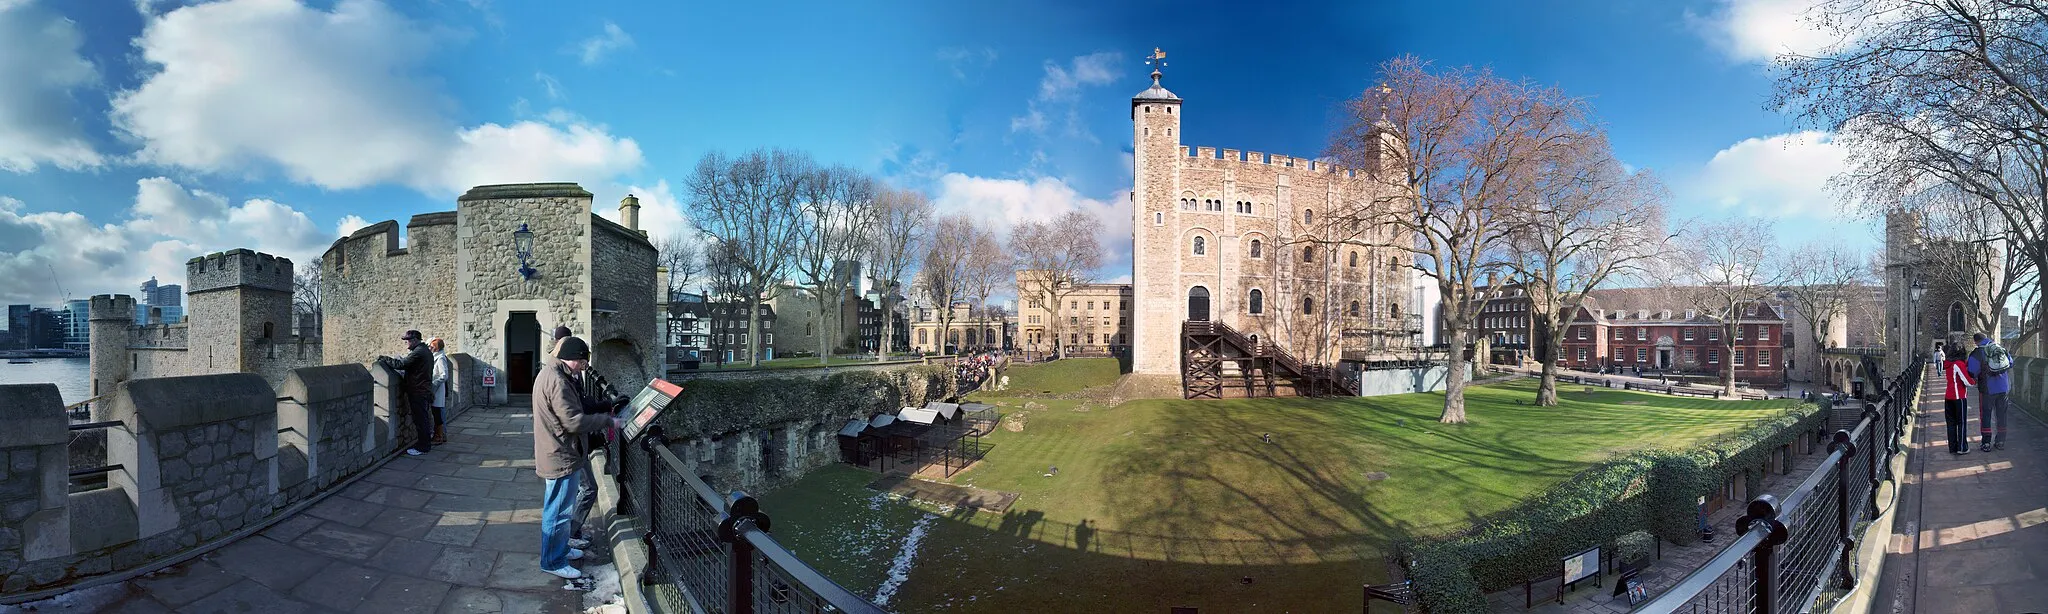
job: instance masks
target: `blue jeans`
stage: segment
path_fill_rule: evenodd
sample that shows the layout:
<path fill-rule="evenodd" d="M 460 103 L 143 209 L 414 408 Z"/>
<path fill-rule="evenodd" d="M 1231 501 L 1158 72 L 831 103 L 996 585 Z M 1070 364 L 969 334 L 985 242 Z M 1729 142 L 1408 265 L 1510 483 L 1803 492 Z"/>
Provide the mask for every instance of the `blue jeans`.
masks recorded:
<path fill-rule="evenodd" d="M 569 562 L 567 558 L 570 549 L 568 545 L 572 523 L 571 514 L 574 508 L 578 487 L 578 477 L 573 473 L 560 479 L 544 480 L 544 499 L 541 523 L 541 534 L 540 567 L 544 570 L 565 568 Z"/>

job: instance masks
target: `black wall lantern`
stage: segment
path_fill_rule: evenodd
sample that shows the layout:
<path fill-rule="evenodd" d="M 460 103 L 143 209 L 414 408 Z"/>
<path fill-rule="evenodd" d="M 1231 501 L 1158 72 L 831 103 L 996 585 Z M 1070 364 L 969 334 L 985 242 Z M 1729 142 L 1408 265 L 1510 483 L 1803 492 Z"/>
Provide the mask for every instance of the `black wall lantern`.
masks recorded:
<path fill-rule="evenodd" d="M 518 230 L 514 232 L 514 244 L 516 253 L 520 261 L 520 267 L 518 271 L 524 279 L 530 280 L 539 272 L 528 265 L 532 256 L 533 234 L 526 224 L 522 223 Z"/>

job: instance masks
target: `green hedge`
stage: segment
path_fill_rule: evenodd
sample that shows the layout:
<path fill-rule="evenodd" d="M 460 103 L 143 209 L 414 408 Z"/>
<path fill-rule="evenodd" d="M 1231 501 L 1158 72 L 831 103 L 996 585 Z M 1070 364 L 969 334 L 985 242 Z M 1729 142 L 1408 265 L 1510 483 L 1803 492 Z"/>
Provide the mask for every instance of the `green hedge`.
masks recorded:
<path fill-rule="evenodd" d="M 850 371 L 819 378 L 776 378 L 745 380 L 704 379 L 681 382 L 682 394 L 673 400 L 660 419 L 670 437 L 699 437 L 741 432 L 807 419 L 842 420 L 894 412 L 903 406 L 923 406 L 927 400 L 952 398 L 957 392 L 957 380 L 952 370 L 942 365 L 920 365 L 888 371 Z"/>
<path fill-rule="evenodd" d="M 1407 546 L 1404 554 L 1419 597 L 1428 611 L 1441 614 L 1485 611 L 1484 594 L 1558 572 L 1560 559 L 1590 547 L 1608 544 L 1646 529 L 1682 545 L 1696 538 L 1697 500 L 1737 473 L 1746 472 L 1756 481 L 1770 451 L 1822 426 L 1828 417 L 1818 404 L 1804 404 L 1757 421 L 1754 426 L 1706 441 L 1689 449 L 1633 452 L 1595 465 L 1515 507 L 1490 517 L 1468 530 L 1455 535 L 1424 539 Z"/>

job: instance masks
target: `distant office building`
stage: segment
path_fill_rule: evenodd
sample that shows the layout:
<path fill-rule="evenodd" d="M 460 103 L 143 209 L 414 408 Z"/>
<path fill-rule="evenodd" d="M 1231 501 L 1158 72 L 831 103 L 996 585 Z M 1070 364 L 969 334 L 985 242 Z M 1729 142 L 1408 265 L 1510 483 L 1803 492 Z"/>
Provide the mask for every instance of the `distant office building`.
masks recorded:
<path fill-rule="evenodd" d="M 68 317 L 68 311 L 46 308 L 33 308 L 28 314 L 26 330 L 30 333 L 22 345 L 28 349 L 60 349 L 64 347 Z"/>
<path fill-rule="evenodd" d="M 69 350 L 86 351 L 90 348 L 90 301 L 86 299 L 68 300 L 65 306 L 64 329 L 62 347 Z"/>
<path fill-rule="evenodd" d="M 6 348 L 24 348 L 29 346 L 30 338 L 28 332 L 30 328 L 30 315 L 32 310 L 30 305 L 22 304 L 18 305 L 9 305 L 7 315 L 7 327 L 10 333 L 9 343 L 0 346 Z"/>
<path fill-rule="evenodd" d="M 159 324 L 177 324 L 183 322 L 185 311 L 185 307 L 181 305 L 159 306 L 150 305 L 146 306 L 138 306 L 135 315 L 135 321 L 136 325 Z M 152 317 L 158 318 L 155 322 L 151 322 Z"/>
<path fill-rule="evenodd" d="M 175 307 L 182 306 L 182 286 L 177 284 L 159 285 L 156 278 L 152 277 L 141 285 L 139 299 L 145 305 L 153 307 Z"/>

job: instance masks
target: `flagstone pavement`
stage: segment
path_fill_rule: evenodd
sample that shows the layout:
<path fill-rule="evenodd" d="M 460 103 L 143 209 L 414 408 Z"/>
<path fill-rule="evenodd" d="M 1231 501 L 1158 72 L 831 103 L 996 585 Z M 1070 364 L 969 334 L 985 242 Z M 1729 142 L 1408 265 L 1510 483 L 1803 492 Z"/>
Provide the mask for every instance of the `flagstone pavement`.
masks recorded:
<path fill-rule="evenodd" d="M 1944 417 L 1936 388 L 1936 401 L 1924 404 L 1918 419 L 1901 496 L 1900 512 L 1888 550 L 1884 573 L 1873 612 L 1990 612 L 2013 613 L 2048 612 L 2048 525 L 2048 464 L 2048 425 L 2040 417 L 2048 412 L 2029 412 L 2015 404 L 2010 410 L 2011 425 L 2005 450 L 1984 452 L 1974 446 L 1970 454 L 1955 457 L 1947 452 Z M 1978 443 L 1977 398 L 1972 397 L 1968 434 L 1973 444 Z"/>
<path fill-rule="evenodd" d="M 538 568 L 542 483 L 532 469 L 532 419 L 522 399 L 512 406 L 472 409 L 447 426 L 449 442 L 420 457 L 400 456 L 311 507 L 264 530 L 191 561 L 140 578 L 23 606 L 34 611 L 137 613 L 258 612 L 272 614 L 347 612 L 386 614 L 584 612 L 586 593 L 563 589 L 564 581 Z M 605 540 L 595 539 L 581 569 L 600 580 L 596 602 L 618 591 Z"/>

